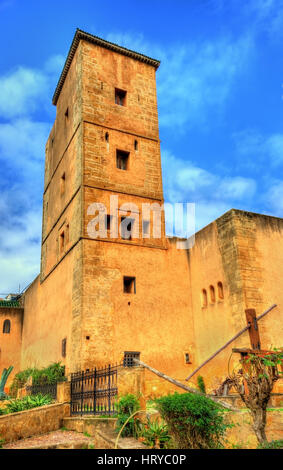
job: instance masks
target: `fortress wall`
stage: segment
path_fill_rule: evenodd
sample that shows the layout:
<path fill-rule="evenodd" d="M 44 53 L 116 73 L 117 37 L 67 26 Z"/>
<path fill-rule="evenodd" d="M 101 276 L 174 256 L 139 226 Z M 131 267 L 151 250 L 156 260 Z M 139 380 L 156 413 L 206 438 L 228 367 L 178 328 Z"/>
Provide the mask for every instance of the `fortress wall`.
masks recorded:
<path fill-rule="evenodd" d="M 11 383 L 13 377 L 20 369 L 20 362 L 21 348 L 22 336 L 23 316 L 24 308 L 14 307 L 0 307 L 0 378 L 4 368 L 9 368 L 7 367 L 13 366 L 14 368 L 8 379 L 7 386 Z M 10 333 L 4 333 L 3 328 L 5 320 L 10 320 Z"/>
<path fill-rule="evenodd" d="M 71 358 L 72 340 L 72 317 L 74 305 L 73 298 L 77 288 L 76 283 L 75 275 L 79 245 L 76 246 L 59 264 L 55 270 L 40 284 L 39 276 L 25 293 L 25 319 L 23 329 L 21 368 L 23 369 L 34 366 L 39 367 L 47 366 L 53 362 L 61 362 L 66 365 L 67 373 L 72 365 Z M 62 339 L 67 338 L 66 357 L 62 357 Z"/>
<path fill-rule="evenodd" d="M 195 364 L 185 365 L 185 352 L 190 353 L 194 364 L 194 342 L 191 309 L 191 296 L 187 265 L 186 251 L 177 250 L 173 243 L 168 250 L 87 240 L 84 244 L 83 332 L 83 367 L 90 367 L 111 362 L 121 362 L 125 351 L 140 351 L 142 360 L 152 366 L 182 380 Z M 136 278 L 136 294 L 123 292 L 123 276 L 131 276 Z"/>

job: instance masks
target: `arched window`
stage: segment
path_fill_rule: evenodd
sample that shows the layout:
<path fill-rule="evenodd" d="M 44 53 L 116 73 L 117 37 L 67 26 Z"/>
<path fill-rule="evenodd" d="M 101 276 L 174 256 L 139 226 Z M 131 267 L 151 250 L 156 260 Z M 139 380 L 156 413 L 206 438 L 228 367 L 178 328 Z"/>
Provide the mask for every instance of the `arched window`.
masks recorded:
<path fill-rule="evenodd" d="M 210 292 L 210 300 L 213 304 L 215 301 L 215 291 L 214 286 L 211 285 L 209 288 Z"/>
<path fill-rule="evenodd" d="M 202 307 L 207 307 L 207 293 L 206 289 L 203 289 L 202 292 Z"/>
<path fill-rule="evenodd" d="M 222 282 L 218 282 L 217 286 L 218 288 L 218 298 L 220 299 L 224 299 L 224 293 L 223 286 Z"/>
<path fill-rule="evenodd" d="M 10 334 L 11 327 L 11 323 L 10 320 L 6 319 L 3 324 L 3 333 L 6 334 Z"/>

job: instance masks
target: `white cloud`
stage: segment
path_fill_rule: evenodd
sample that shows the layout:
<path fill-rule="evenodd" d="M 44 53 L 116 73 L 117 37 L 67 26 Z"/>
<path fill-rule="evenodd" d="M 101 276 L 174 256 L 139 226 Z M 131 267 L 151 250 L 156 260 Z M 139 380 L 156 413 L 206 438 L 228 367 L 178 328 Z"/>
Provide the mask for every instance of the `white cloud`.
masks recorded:
<path fill-rule="evenodd" d="M 1 91 L 0 98 L 0 116 L 7 118 L 12 118 L 18 116 L 30 114 L 35 111 L 38 105 L 37 99 L 42 95 L 47 92 L 48 84 L 46 76 L 40 72 L 35 70 L 27 69 L 23 67 L 18 67 L 15 71 L 5 76 L 0 77 L 0 87 Z"/>
<path fill-rule="evenodd" d="M 220 199 L 224 194 L 224 198 L 228 200 L 234 202 L 249 199 L 255 195 L 256 189 L 256 182 L 252 178 L 242 177 L 234 176 L 236 177 L 226 177 L 220 180 L 218 186 L 216 193 Z"/>
<path fill-rule="evenodd" d="M 261 32 L 265 32 L 270 39 L 278 39 L 282 38 L 283 20 L 283 0 L 249 0 L 245 3 L 243 11 L 249 19 L 250 27 L 253 28 L 255 33 Z"/>
<path fill-rule="evenodd" d="M 256 193 L 257 186 L 255 181 L 251 178 L 246 178 L 242 176 L 223 176 L 212 173 L 195 165 L 190 161 L 178 158 L 165 150 L 162 154 L 163 182 L 165 191 L 165 200 L 172 203 L 179 202 L 187 202 L 196 204 L 196 225 L 198 229 L 211 222 L 229 209 L 234 208 L 239 204 L 244 207 L 253 200 Z"/>
<path fill-rule="evenodd" d="M 24 167 L 28 159 L 44 161 L 45 143 L 50 131 L 50 123 L 32 121 L 23 117 L 22 119 L 17 119 L 7 123 L 0 124 L 0 153 L 6 158 L 11 159 L 11 164 L 20 163 Z"/>
<path fill-rule="evenodd" d="M 266 195 L 266 201 L 269 206 L 271 210 L 273 215 L 280 217 L 282 217 L 283 213 L 283 181 L 277 181 L 279 182 L 273 184 L 267 192 Z"/>
<path fill-rule="evenodd" d="M 160 113 L 160 124 L 171 128 L 174 121 L 174 129 L 178 126 L 185 130 L 196 125 L 199 127 L 208 125 L 209 117 L 213 116 L 214 122 L 223 111 L 228 101 L 234 82 L 241 72 L 251 50 L 251 39 L 247 36 L 237 41 L 224 37 L 211 42 L 198 42 L 166 51 L 160 71 L 157 77 Z"/>
<path fill-rule="evenodd" d="M 262 167 L 267 168 L 271 166 L 273 167 L 277 167 L 283 164 L 283 134 L 277 133 L 269 135 L 263 135 L 256 131 L 247 130 L 236 134 L 234 134 L 234 139 L 238 153 L 241 159 L 244 155 L 246 158 L 242 160 L 243 165 L 262 171 Z"/>
<path fill-rule="evenodd" d="M 51 94 L 59 75 L 59 71 L 62 67 L 64 60 L 61 55 L 51 56 L 43 66 L 42 70 L 35 69 L 19 66 L 5 75 L 0 77 L 0 87 L 1 91 L 0 98 L 0 117 L 7 119 L 12 119 L 21 116 L 29 116 L 39 109 L 43 106 L 47 108 L 51 101 Z"/>
<path fill-rule="evenodd" d="M 0 239 L 0 293 L 18 291 L 18 283 L 23 289 L 38 274 L 40 265 L 41 221 L 45 143 L 52 125 L 49 119 L 52 95 L 64 59 L 60 56 L 52 56 L 43 66 L 41 70 L 22 67 L 18 67 L 4 76 L 0 76 L 0 119 L 0 160 L 1 167 L 0 182 L 1 193 L 0 206 L 0 218 L 1 222 Z M 45 118 L 47 122 L 39 122 L 36 118 L 37 113 Z"/>
<path fill-rule="evenodd" d="M 18 284 L 23 289 L 30 283 L 39 271 L 40 265 L 40 241 L 34 237 L 39 237 L 41 232 L 41 217 L 40 212 L 27 212 L 18 217 L 7 213 L 7 217 L 11 219 L 8 225 L 1 225 L 0 240 L 0 293 L 18 292 Z M 11 222 L 16 225 L 13 226 Z"/>
<path fill-rule="evenodd" d="M 142 34 L 126 34 L 115 33 L 107 35 L 107 39 L 128 48 L 133 49 L 160 60 L 161 64 L 157 74 L 157 85 L 159 112 L 159 120 L 160 126 L 169 127 L 174 123 L 174 131 L 184 131 L 197 125 L 199 127 L 207 125 L 212 114 L 215 123 L 216 116 L 224 110 L 236 79 L 241 73 L 251 54 L 253 43 L 252 36 L 246 35 L 237 40 L 224 36 L 212 41 L 196 41 L 186 45 L 177 43 L 166 49 L 156 44 L 147 44 Z"/>

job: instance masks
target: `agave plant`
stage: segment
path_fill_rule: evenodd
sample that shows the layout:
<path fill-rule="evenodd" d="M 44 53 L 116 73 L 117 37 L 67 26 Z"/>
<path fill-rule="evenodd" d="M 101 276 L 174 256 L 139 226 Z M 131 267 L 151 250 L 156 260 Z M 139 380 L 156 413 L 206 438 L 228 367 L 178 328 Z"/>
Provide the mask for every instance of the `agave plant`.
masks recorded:
<path fill-rule="evenodd" d="M 0 400 L 3 400 L 7 398 L 7 396 L 4 391 L 4 388 L 8 379 L 9 376 L 13 369 L 13 366 L 10 366 L 7 370 L 6 367 L 3 371 L 0 381 Z"/>

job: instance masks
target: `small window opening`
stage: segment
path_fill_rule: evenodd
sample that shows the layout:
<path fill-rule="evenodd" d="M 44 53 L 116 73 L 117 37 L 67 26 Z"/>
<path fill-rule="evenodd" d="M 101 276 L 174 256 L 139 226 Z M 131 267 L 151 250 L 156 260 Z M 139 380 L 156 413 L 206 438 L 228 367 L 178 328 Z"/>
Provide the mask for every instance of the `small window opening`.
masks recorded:
<path fill-rule="evenodd" d="M 109 142 L 109 134 L 107 131 L 105 134 L 105 140 L 108 144 Z"/>
<path fill-rule="evenodd" d="M 202 292 L 202 307 L 207 307 L 207 293 L 206 289 L 203 289 Z"/>
<path fill-rule="evenodd" d="M 90 336 L 86 336 L 86 340 L 90 340 Z"/>
<path fill-rule="evenodd" d="M 69 116 L 69 109 L 68 106 L 65 112 L 65 117 L 68 118 Z"/>
<path fill-rule="evenodd" d="M 223 286 L 222 282 L 218 282 L 217 286 L 218 288 L 218 298 L 220 299 L 224 299 L 224 293 Z"/>
<path fill-rule="evenodd" d="M 137 278 L 133 277 L 124 276 L 123 282 L 124 284 L 124 293 L 132 294 L 136 294 L 136 279 Z"/>
<path fill-rule="evenodd" d="M 60 253 L 64 252 L 65 246 L 65 235 L 64 230 L 60 235 L 59 244 L 60 242 Z"/>
<path fill-rule="evenodd" d="M 215 291 L 214 286 L 211 285 L 209 288 L 210 292 L 210 300 L 213 304 L 215 301 Z"/>
<path fill-rule="evenodd" d="M 3 333 L 6 334 L 10 334 L 11 328 L 11 324 L 10 320 L 6 319 L 3 324 Z"/>
<path fill-rule="evenodd" d="M 126 91 L 119 89 L 115 89 L 115 103 L 121 106 L 125 106 L 126 102 Z"/>
<path fill-rule="evenodd" d="M 135 139 L 134 144 L 135 151 L 138 151 L 138 141 L 136 140 Z"/>
<path fill-rule="evenodd" d="M 101 82 L 101 88 L 103 91 L 103 82 Z"/>
<path fill-rule="evenodd" d="M 128 169 L 129 153 L 130 152 L 128 152 L 117 150 L 116 153 L 116 164 L 117 168 L 122 170 L 126 170 Z"/>
<path fill-rule="evenodd" d="M 60 182 L 60 192 L 62 196 L 65 192 L 65 186 L 66 178 L 65 171 L 61 177 Z"/>
<path fill-rule="evenodd" d="M 69 241 L 69 224 L 67 224 L 66 227 L 65 243 L 66 247 L 68 245 Z"/>
<path fill-rule="evenodd" d="M 127 240 L 131 240 L 134 228 L 135 219 L 126 216 L 122 216 L 124 217 L 121 217 L 121 238 Z"/>
<path fill-rule="evenodd" d="M 67 340 L 65 337 L 62 341 L 62 357 L 66 357 L 66 348 Z"/>
<path fill-rule="evenodd" d="M 125 351 L 124 353 L 123 366 L 126 367 L 134 367 L 139 365 L 133 361 L 133 359 L 137 359 L 140 360 L 140 352 L 134 351 Z"/>
<path fill-rule="evenodd" d="M 189 353 L 185 353 L 185 362 L 186 364 L 190 364 L 191 362 Z"/>

